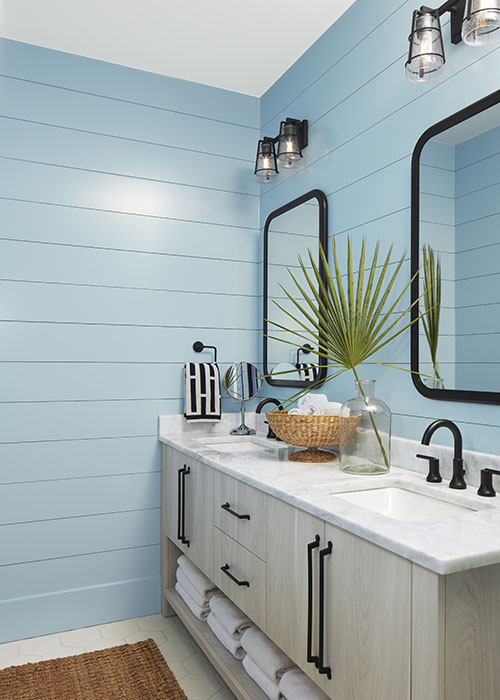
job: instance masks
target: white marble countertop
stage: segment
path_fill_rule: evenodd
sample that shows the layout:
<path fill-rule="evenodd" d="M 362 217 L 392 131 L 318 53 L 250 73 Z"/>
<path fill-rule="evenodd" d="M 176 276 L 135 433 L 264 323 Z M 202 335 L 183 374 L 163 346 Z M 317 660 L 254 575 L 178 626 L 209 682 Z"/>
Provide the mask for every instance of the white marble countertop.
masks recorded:
<path fill-rule="evenodd" d="M 309 464 L 287 461 L 287 450 L 281 450 L 281 457 L 273 448 L 284 443 L 269 442 L 271 451 L 231 453 L 218 452 L 217 446 L 203 447 L 203 438 L 214 439 L 214 433 L 197 431 L 193 434 L 160 434 L 160 441 L 203 463 L 344 529 L 439 574 L 448 574 L 500 562 L 500 498 L 486 499 L 477 495 L 477 487 L 469 487 L 463 491 L 450 490 L 445 480 L 440 484 L 430 484 L 425 481 L 425 475 L 393 466 L 389 474 L 364 477 L 342 473 L 336 462 L 325 464 Z M 420 493 L 478 510 L 440 519 L 420 521 L 401 521 L 383 515 L 335 497 L 335 493 L 376 488 L 384 486 L 403 486 Z M 224 437 L 228 433 L 219 433 L 218 437 Z"/>

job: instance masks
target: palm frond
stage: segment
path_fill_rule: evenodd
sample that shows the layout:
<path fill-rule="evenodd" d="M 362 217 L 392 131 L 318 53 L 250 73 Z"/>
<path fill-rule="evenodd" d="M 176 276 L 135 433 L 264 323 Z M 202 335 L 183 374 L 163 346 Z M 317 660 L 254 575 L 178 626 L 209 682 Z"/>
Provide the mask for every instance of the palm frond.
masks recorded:
<path fill-rule="evenodd" d="M 435 254 L 435 252 L 430 245 L 423 245 L 423 261 L 424 287 L 423 296 L 425 315 L 422 320 L 433 366 L 435 378 L 440 379 L 439 367 L 437 357 L 438 352 L 441 300 L 441 267 L 440 256 Z"/>
<path fill-rule="evenodd" d="M 408 321 L 408 312 L 420 301 L 420 297 L 402 311 L 396 311 L 401 301 L 410 288 L 412 279 L 398 293 L 394 292 L 406 257 L 406 253 L 392 261 L 393 244 L 379 265 L 380 241 L 376 242 L 371 259 L 367 261 L 367 245 L 363 237 L 359 258 L 355 264 L 351 239 L 347 235 L 347 249 L 346 272 L 343 276 L 335 239 L 332 238 L 332 270 L 328 265 L 323 248 L 319 246 L 321 269 L 312 253 L 308 251 L 310 267 L 306 268 L 303 260 L 298 258 L 303 281 L 299 281 L 294 273 L 289 270 L 296 298 L 292 292 L 282 286 L 285 296 L 291 304 L 292 311 L 277 303 L 275 304 L 295 326 L 295 331 L 278 322 L 268 321 L 277 329 L 288 331 L 288 337 L 267 336 L 295 347 L 302 347 L 304 339 L 313 340 L 318 349 L 318 355 L 337 369 L 325 379 L 330 380 L 350 369 L 358 380 L 357 367 L 363 363 L 376 361 L 371 359 L 378 351 L 403 333 L 415 322 L 421 318 L 432 334 L 432 323 L 439 325 L 440 281 L 440 267 L 439 260 L 428 265 L 435 281 L 432 294 L 427 300 L 424 292 L 424 312 L 416 319 Z M 385 461 L 388 467 L 387 457 L 371 414 L 369 414 Z M 310 391 L 309 387 L 291 397 L 284 403 L 289 404 L 298 397 Z M 427 323 L 431 313 L 437 310 L 431 323 Z M 297 344 L 289 338 L 298 339 Z"/>

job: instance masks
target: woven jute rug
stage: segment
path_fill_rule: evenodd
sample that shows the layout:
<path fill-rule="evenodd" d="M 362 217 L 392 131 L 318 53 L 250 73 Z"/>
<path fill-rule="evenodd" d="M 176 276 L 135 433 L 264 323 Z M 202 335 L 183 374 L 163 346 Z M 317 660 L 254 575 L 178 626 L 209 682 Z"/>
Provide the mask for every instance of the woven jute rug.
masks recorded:
<path fill-rule="evenodd" d="M 188 700 L 180 687 L 153 640 L 149 639 L 134 644 L 117 646 L 111 648 L 69 657 L 10 667 L 0 671 L 0 700 Z"/>

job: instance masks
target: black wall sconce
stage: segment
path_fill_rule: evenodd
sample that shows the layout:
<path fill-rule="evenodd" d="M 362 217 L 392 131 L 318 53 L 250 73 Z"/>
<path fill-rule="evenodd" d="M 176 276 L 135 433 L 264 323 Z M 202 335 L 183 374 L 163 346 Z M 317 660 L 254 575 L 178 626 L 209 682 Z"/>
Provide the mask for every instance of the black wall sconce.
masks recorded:
<path fill-rule="evenodd" d="M 265 137 L 258 142 L 256 161 L 254 172 L 257 180 L 262 183 L 270 183 L 279 175 L 278 162 L 280 167 L 289 169 L 297 167 L 300 163 L 303 149 L 308 146 L 308 121 L 286 118 L 280 125 L 279 135 L 275 137 Z M 278 147 L 276 154 L 276 143 Z"/>
<path fill-rule="evenodd" d="M 451 16 L 451 40 L 454 45 L 463 41 L 470 46 L 480 46 L 488 44 L 500 38 L 500 0 L 449 0 L 436 9 L 423 6 L 413 13 L 411 33 L 409 37 L 409 50 L 408 59 L 405 65 L 407 78 L 412 82 L 425 83 L 438 76 L 446 62 L 440 21 L 440 17 L 448 11 Z"/>

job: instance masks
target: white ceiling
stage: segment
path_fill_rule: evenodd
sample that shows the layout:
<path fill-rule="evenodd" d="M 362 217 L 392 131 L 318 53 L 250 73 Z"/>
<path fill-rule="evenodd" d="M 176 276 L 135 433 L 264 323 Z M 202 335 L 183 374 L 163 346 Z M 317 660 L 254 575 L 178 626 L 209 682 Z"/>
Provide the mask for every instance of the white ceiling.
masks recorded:
<path fill-rule="evenodd" d="M 0 36 L 54 49 L 257 96 L 262 95 L 355 0 L 248 0 L 244 2 L 236 0 L 82 0 L 0 0 Z"/>

